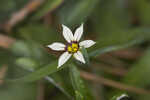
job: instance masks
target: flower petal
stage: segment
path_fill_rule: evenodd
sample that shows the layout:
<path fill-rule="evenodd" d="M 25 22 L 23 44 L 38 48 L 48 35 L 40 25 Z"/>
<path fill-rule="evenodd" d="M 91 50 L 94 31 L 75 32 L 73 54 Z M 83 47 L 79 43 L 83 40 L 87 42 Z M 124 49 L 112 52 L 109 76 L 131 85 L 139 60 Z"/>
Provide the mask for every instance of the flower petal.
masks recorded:
<path fill-rule="evenodd" d="M 71 30 L 66 26 L 62 24 L 63 30 L 63 35 L 66 40 L 66 41 L 70 43 L 72 41 L 73 41 L 74 38 Z"/>
<path fill-rule="evenodd" d="M 61 43 L 57 42 L 53 43 L 50 45 L 47 46 L 53 50 L 60 51 L 66 50 L 65 49 L 65 45 Z"/>
<path fill-rule="evenodd" d="M 92 40 L 85 40 L 79 43 L 80 47 L 88 48 L 95 44 L 95 43 L 97 43 Z"/>
<path fill-rule="evenodd" d="M 116 98 L 116 100 L 122 100 L 124 98 L 129 96 L 125 94 L 122 94 L 122 95 Z"/>
<path fill-rule="evenodd" d="M 72 54 L 67 53 L 69 52 L 64 52 L 60 57 L 58 61 L 58 68 L 62 66 L 62 65 L 68 61 Z"/>
<path fill-rule="evenodd" d="M 74 36 L 74 40 L 76 41 L 79 41 L 83 33 L 83 25 L 82 23 L 80 27 L 76 29 Z"/>
<path fill-rule="evenodd" d="M 85 63 L 84 57 L 83 56 L 81 52 L 79 50 L 78 52 L 74 54 L 74 57 L 79 61 L 83 63 Z"/>

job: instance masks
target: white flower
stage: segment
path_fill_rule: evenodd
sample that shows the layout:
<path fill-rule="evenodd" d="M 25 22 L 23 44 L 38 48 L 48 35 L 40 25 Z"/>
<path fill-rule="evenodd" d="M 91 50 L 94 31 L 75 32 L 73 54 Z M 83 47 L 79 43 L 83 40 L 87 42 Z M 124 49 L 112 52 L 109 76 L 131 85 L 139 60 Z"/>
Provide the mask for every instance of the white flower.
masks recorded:
<path fill-rule="evenodd" d="M 83 48 L 81 47 L 88 48 L 95 44 L 97 42 L 95 42 L 91 40 L 86 40 L 79 43 L 79 41 L 83 33 L 83 25 L 82 23 L 80 27 L 76 29 L 74 36 L 72 32 L 67 26 L 63 25 L 62 24 L 63 30 L 63 35 L 65 39 L 68 43 L 69 44 L 65 45 L 61 43 L 57 42 L 53 43 L 50 45 L 47 46 L 53 50 L 58 51 L 65 51 L 60 57 L 58 63 L 58 68 L 64 64 L 64 63 L 68 61 L 69 58 L 73 55 L 75 58 L 76 59 L 81 62 L 84 63 L 85 63 L 84 57 L 83 56 L 81 52 L 80 53 L 80 49 Z"/>

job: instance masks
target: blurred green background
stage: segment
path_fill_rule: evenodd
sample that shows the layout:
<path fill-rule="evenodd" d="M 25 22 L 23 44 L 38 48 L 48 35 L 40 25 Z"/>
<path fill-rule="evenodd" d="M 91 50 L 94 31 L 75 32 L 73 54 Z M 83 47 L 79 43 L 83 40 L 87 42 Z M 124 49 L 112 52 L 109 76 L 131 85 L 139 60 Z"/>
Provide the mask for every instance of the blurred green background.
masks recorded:
<path fill-rule="evenodd" d="M 0 0 L 0 80 L 0 100 L 118 100 L 117 98 L 124 94 L 129 96 L 119 100 L 150 100 L 150 47 L 150 42 L 149 44 L 150 36 L 150 0 Z M 64 24 L 74 31 L 74 30 L 82 24 L 80 23 L 84 23 L 84 33 L 82 39 L 90 39 L 96 41 L 97 44 L 87 50 L 81 50 L 87 62 L 86 64 L 82 64 L 72 58 L 68 63 L 64 64 L 61 68 L 57 69 L 57 61 L 61 53 L 53 51 L 46 47 L 48 45 L 56 41 L 67 43 L 62 37 L 62 29 L 61 25 Z"/>

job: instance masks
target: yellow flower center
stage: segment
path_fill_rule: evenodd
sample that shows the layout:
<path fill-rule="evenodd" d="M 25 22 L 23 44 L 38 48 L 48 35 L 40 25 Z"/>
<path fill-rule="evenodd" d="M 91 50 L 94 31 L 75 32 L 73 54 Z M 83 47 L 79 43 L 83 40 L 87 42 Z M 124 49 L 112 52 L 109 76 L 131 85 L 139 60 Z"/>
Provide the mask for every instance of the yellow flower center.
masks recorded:
<path fill-rule="evenodd" d="M 79 47 L 77 43 L 73 43 L 70 45 L 68 45 L 67 50 L 69 53 L 76 53 L 78 51 Z"/>

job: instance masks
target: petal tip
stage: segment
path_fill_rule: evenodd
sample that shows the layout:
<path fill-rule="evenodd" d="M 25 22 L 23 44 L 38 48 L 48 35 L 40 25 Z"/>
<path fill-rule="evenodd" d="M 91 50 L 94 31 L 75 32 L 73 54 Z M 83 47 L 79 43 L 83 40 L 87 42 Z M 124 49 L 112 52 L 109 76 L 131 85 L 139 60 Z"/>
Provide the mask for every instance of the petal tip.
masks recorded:
<path fill-rule="evenodd" d="M 74 39 L 75 41 L 79 41 L 81 38 L 83 34 L 83 22 L 76 30 L 74 35 Z"/>
<path fill-rule="evenodd" d="M 84 64 L 86 63 L 84 59 L 84 58 L 79 61 Z"/>
<path fill-rule="evenodd" d="M 53 50 L 58 51 L 63 51 L 65 47 L 65 45 L 61 43 L 57 42 L 55 42 L 49 45 L 47 45 L 47 47 Z"/>
<path fill-rule="evenodd" d="M 62 24 L 63 31 L 63 35 L 66 41 L 70 43 L 73 39 L 74 39 L 73 34 L 69 27 L 65 26 L 66 25 Z"/>
<path fill-rule="evenodd" d="M 84 23 L 81 23 L 81 26 L 84 26 Z"/>
<path fill-rule="evenodd" d="M 58 65 L 57 68 L 60 68 L 61 66 L 62 65 Z"/>
<path fill-rule="evenodd" d="M 60 68 L 62 65 L 59 61 L 58 64 L 57 68 Z"/>
<path fill-rule="evenodd" d="M 78 52 L 74 54 L 75 59 L 79 61 L 84 64 L 86 63 L 84 58 L 81 52 L 79 50 Z"/>
<path fill-rule="evenodd" d="M 94 42 L 93 40 L 93 45 L 96 44 L 95 40 Z"/>
<path fill-rule="evenodd" d="M 62 23 L 62 27 L 65 27 L 64 23 L 63 25 Z"/>
<path fill-rule="evenodd" d="M 92 40 L 85 40 L 79 43 L 79 44 L 81 47 L 88 48 L 94 45 L 95 43 L 96 45 L 96 42 Z"/>
<path fill-rule="evenodd" d="M 87 63 L 84 61 L 86 60 L 82 61 L 83 64 Z"/>
<path fill-rule="evenodd" d="M 51 48 L 51 46 L 52 44 L 48 45 L 45 47 Z"/>

